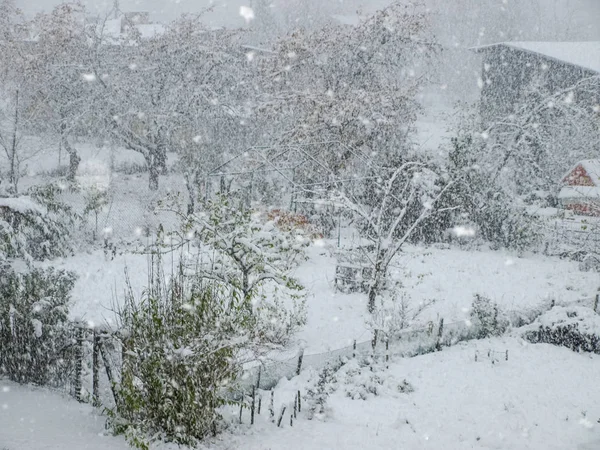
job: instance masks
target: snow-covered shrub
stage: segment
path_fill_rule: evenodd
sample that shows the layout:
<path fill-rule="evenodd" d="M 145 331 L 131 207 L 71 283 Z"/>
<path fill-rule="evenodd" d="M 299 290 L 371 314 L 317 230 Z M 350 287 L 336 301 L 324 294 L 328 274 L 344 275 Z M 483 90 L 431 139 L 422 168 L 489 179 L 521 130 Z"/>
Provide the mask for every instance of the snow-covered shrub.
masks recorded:
<path fill-rule="evenodd" d="M 0 259 L 23 259 L 28 262 L 35 260 L 43 260 L 67 255 L 71 250 L 69 235 L 76 216 L 71 209 L 56 198 L 60 188 L 53 185 L 33 187 L 26 196 L 21 196 L 0 198 Z"/>
<path fill-rule="evenodd" d="M 331 363 L 326 366 L 318 373 L 318 377 L 314 386 L 311 386 L 307 391 L 305 399 L 308 406 L 308 418 L 311 420 L 315 418 L 320 420 L 325 418 L 328 412 L 327 403 L 328 396 L 336 391 L 337 376 L 337 372 L 344 364 L 344 362 L 340 361 L 335 363 Z"/>
<path fill-rule="evenodd" d="M 171 236 L 171 242 L 177 242 L 181 245 L 190 244 L 192 249 L 196 249 L 203 254 L 196 259 L 203 261 L 198 272 L 205 282 L 221 286 L 233 292 L 244 300 L 246 307 L 251 310 L 258 305 L 257 297 L 268 294 L 271 300 L 276 296 L 284 303 L 289 299 L 298 299 L 303 296 L 303 287 L 290 275 L 290 271 L 306 258 L 304 251 L 310 240 L 292 231 L 286 231 L 277 227 L 274 221 L 265 221 L 261 214 L 234 200 L 234 194 L 232 198 L 221 196 L 204 204 L 204 211 L 183 215 L 181 232 Z M 206 248 L 212 250 L 206 253 Z"/>
<path fill-rule="evenodd" d="M 339 382 L 346 396 L 356 400 L 366 400 L 374 396 L 378 396 L 385 393 L 393 396 L 402 393 L 409 393 L 415 390 L 407 380 L 399 382 L 395 379 L 393 375 L 386 371 L 381 367 L 361 364 L 357 359 L 351 360 L 340 369 L 337 376 Z"/>
<path fill-rule="evenodd" d="M 73 364 L 72 359 L 66 356 L 71 344 L 70 336 L 67 324 L 70 296 L 75 280 L 75 274 L 63 270 L 45 269 L 34 269 L 25 273 L 18 273 L 10 269 L 0 273 L 0 374 L 4 374 L 14 381 L 22 383 L 36 383 L 41 385 L 57 381 L 69 371 L 69 364 Z"/>
<path fill-rule="evenodd" d="M 527 213 L 524 206 L 515 201 L 515 196 L 487 169 L 487 165 L 481 160 L 482 149 L 486 144 L 484 140 L 474 132 L 466 131 L 453 138 L 447 168 L 449 179 L 454 183 L 443 200 L 447 206 L 460 206 L 453 211 L 455 215 L 454 223 L 460 224 L 466 221 L 474 224 L 478 236 L 489 242 L 496 248 L 505 248 L 523 250 L 536 246 L 541 240 L 541 230 L 534 217 Z"/>
<path fill-rule="evenodd" d="M 85 189 L 84 194 L 84 198 L 85 206 L 83 212 L 83 216 L 87 218 L 87 216 L 93 214 L 94 220 L 93 240 L 96 240 L 98 233 L 98 215 L 108 204 L 108 193 L 106 190 L 98 188 L 95 184 Z"/>
<path fill-rule="evenodd" d="M 240 353 L 251 346 L 253 318 L 239 297 L 217 289 L 202 287 L 196 275 L 183 274 L 178 280 L 166 284 L 164 278 L 155 281 L 141 301 L 137 302 L 129 295 L 123 310 L 119 314 L 122 324 L 123 347 L 125 352 L 121 382 L 116 391 L 118 396 L 116 409 L 112 411 L 109 424 L 115 432 L 125 434 L 131 444 L 142 449 L 146 449 L 150 440 L 159 439 L 192 446 L 213 431 L 220 419 L 219 408 L 229 403 L 227 390 L 233 386 L 241 368 Z"/>
<path fill-rule="evenodd" d="M 306 324 L 307 316 L 306 302 L 305 297 L 291 298 L 292 307 L 288 309 L 276 296 L 271 300 L 263 298 L 256 309 L 255 318 L 255 333 L 259 341 L 281 346 L 287 345 L 292 337 Z"/>
<path fill-rule="evenodd" d="M 573 306 L 571 307 L 556 307 L 541 316 L 532 324 L 528 327 L 524 334 L 524 338 L 533 343 L 546 343 L 569 348 L 574 351 L 580 351 L 600 354 L 600 316 L 589 308 Z"/>
<path fill-rule="evenodd" d="M 388 292 L 384 292 L 380 297 L 380 303 L 374 311 L 368 318 L 367 325 L 371 330 L 377 330 L 381 338 L 386 338 L 390 340 L 397 340 L 402 331 L 413 325 L 421 313 L 435 302 L 434 300 L 427 300 L 415 305 L 412 300 L 410 294 L 398 287 L 397 287 Z"/>
<path fill-rule="evenodd" d="M 478 329 L 478 338 L 485 338 L 493 336 L 500 336 L 505 332 L 509 325 L 507 320 L 497 304 L 486 297 L 476 294 L 472 305 L 470 314 L 473 324 Z"/>

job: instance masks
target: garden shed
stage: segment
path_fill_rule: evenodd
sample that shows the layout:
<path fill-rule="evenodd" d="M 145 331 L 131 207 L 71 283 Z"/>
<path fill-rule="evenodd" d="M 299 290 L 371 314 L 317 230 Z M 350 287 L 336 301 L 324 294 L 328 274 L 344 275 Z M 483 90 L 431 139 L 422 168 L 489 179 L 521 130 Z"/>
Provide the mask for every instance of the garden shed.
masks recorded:
<path fill-rule="evenodd" d="M 600 159 L 582 160 L 569 170 L 562 180 L 563 185 L 559 193 L 559 200 L 563 208 L 573 211 L 576 214 L 592 216 L 600 216 Z"/>

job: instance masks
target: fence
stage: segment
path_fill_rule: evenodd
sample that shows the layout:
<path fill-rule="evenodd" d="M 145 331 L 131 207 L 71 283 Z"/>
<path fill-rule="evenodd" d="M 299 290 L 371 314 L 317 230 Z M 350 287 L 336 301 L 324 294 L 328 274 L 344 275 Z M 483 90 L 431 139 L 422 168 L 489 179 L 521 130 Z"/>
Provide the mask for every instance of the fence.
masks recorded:
<path fill-rule="evenodd" d="M 283 354 L 272 354 L 259 364 L 245 366 L 241 379 L 239 394 L 246 397 L 256 389 L 269 390 L 276 386 L 282 378 L 290 379 L 300 373 L 302 369 L 311 368 L 318 371 L 329 365 L 352 358 L 360 358 L 367 361 L 388 361 L 393 357 L 409 357 L 437 350 L 477 336 L 479 329 L 465 321 L 446 323 L 442 320 L 435 324 L 431 321 L 427 326 L 403 330 L 391 338 L 376 333 L 369 339 L 327 352 L 310 354 L 300 350 L 291 356 Z M 59 366 L 59 372 L 54 374 L 48 386 L 73 396 L 77 400 L 110 407 L 115 405 L 115 384 L 119 384 L 124 351 L 119 336 L 114 331 L 99 327 L 91 328 L 85 323 L 76 322 L 69 325 L 68 335 L 72 345 L 58 356 L 66 360 Z M 600 291 L 595 297 L 582 299 L 572 302 L 560 302 L 552 303 L 547 307 L 576 305 L 590 307 L 597 311 L 600 307 Z M 529 323 L 539 315 L 513 312 L 512 319 L 520 318 Z"/>
<path fill-rule="evenodd" d="M 67 394 L 82 402 L 88 402 L 95 405 L 114 406 L 114 382 L 120 382 L 120 370 L 122 359 L 122 352 L 120 341 L 108 330 L 100 328 L 90 328 L 86 323 L 72 322 L 68 325 L 67 334 L 67 346 L 54 355 L 54 359 L 60 359 L 61 363 L 56 365 L 47 384 L 48 387 Z"/>
<path fill-rule="evenodd" d="M 584 251 L 586 252 L 600 254 L 600 221 L 596 218 L 591 217 L 587 218 L 578 217 L 574 218 L 557 219 L 550 222 L 547 227 L 547 243 L 546 252 L 552 254 L 561 254 L 565 252 L 571 252 Z"/>
<path fill-rule="evenodd" d="M 477 329 L 463 321 L 454 322 L 444 324 L 443 318 L 438 324 L 431 323 L 426 327 L 405 330 L 388 339 L 383 336 L 374 335 L 370 340 L 355 342 L 351 345 L 327 352 L 312 354 L 307 354 L 302 350 L 298 351 L 295 356 L 277 359 L 277 355 L 273 355 L 264 363 L 247 367 L 242 378 L 242 390 L 249 393 L 253 386 L 260 389 L 267 390 L 271 389 L 283 378 L 291 378 L 299 373 L 301 369 L 310 368 L 320 370 L 328 365 L 342 360 L 356 357 L 383 360 L 387 360 L 391 357 L 409 357 L 439 349 L 443 346 L 450 346 L 462 340 L 473 337 L 477 334 Z"/>
<path fill-rule="evenodd" d="M 404 330 L 388 340 L 381 336 L 359 342 L 355 342 L 351 345 L 323 353 L 307 354 L 302 350 L 298 351 L 294 356 L 279 359 L 274 355 L 264 363 L 246 368 L 242 380 L 242 390 L 247 393 L 251 391 L 252 386 L 265 390 L 271 389 L 283 378 L 291 378 L 298 374 L 301 369 L 310 368 L 320 370 L 341 360 L 358 357 L 386 360 L 392 357 L 410 357 L 454 345 L 463 340 L 475 338 L 479 331 L 477 327 L 465 321 L 457 321 L 445 324 L 442 318 L 438 324 L 431 322 L 425 327 L 408 329 Z M 512 323 L 521 326 L 534 320 L 539 314 L 539 307 L 534 311 L 508 311 L 507 315 Z M 598 312 L 600 308 L 600 292 L 594 297 L 586 298 L 571 302 L 560 302 L 552 303 L 547 307 L 577 305 L 591 308 Z"/>

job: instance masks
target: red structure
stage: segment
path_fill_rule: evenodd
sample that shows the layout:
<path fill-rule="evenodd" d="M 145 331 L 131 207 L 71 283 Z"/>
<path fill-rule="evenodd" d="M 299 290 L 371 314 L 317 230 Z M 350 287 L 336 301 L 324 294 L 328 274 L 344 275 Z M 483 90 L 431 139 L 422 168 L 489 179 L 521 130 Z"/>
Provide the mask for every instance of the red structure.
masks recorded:
<path fill-rule="evenodd" d="M 576 164 L 562 179 L 563 186 L 560 191 L 559 196 L 559 200 L 564 208 L 580 215 L 600 216 L 600 160 L 585 160 Z"/>

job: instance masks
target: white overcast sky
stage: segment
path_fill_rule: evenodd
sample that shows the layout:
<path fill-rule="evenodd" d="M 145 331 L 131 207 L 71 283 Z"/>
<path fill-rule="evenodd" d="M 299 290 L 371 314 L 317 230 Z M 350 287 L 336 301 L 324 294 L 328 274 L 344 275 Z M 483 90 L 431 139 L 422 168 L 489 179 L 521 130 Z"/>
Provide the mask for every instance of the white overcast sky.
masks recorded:
<path fill-rule="evenodd" d="M 244 25 L 244 20 L 239 14 L 240 6 L 248 6 L 252 5 L 252 0 L 119 0 L 121 11 L 151 11 L 153 20 L 162 21 L 168 21 L 185 12 L 199 12 L 212 4 L 214 12 L 205 16 L 205 21 L 212 26 L 223 26 L 232 27 Z M 547 15 L 551 14 L 556 3 L 568 5 L 569 14 L 573 15 L 574 27 L 589 30 L 585 35 L 600 40 L 600 0 L 539 0 Z M 390 0 L 306 0 L 319 7 L 329 6 L 328 10 L 345 10 L 349 14 L 356 11 L 357 7 L 362 7 L 367 10 L 376 8 L 392 1 Z M 44 10 L 49 10 L 62 0 L 16 0 L 19 7 L 29 14 Z M 95 11 L 101 15 L 112 8 L 114 0 L 81 0 L 91 11 Z M 273 8 L 286 8 L 286 4 L 290 4 L 293 0 L 272 0 Z M 509 6 L 516 0 L 497 0 L 499 5 L 503 3 Z M 445 0 L 447 6 L 454 2 L 458 5 L 461 0 Z"/>

